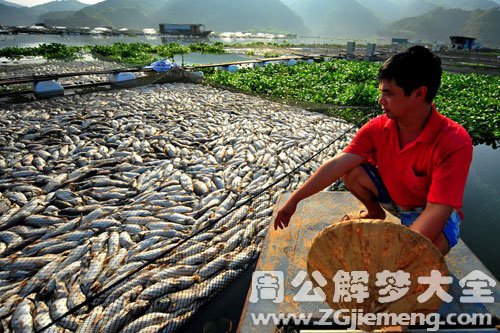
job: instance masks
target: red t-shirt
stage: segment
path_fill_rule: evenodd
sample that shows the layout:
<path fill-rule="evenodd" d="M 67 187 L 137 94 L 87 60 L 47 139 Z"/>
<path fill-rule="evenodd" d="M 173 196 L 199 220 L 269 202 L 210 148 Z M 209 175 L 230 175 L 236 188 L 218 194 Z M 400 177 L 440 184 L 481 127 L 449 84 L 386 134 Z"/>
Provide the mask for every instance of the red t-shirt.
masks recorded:
<path fill-rule="evenodd" d="M 449 205 L 457 209 L 463 220 L 463 215 L 461 211 L 463 195 L 467 176 L 472 158 L 472 143 L 470 137 L 463 127 L 438 113 L 433 104 L 431 114 L 423 130 L 417 138 L 400 150 L 398 135 L 397 122 L 384 115 L 379 116 L 371 120 L 361 128 L 344 152 L 356 154 L 367 158 L 368 162 L 376 166 L 383 181 L 391 197 L 396 204 L 404 209 L 411 209 L 425 206 L 427 202 Z"/>

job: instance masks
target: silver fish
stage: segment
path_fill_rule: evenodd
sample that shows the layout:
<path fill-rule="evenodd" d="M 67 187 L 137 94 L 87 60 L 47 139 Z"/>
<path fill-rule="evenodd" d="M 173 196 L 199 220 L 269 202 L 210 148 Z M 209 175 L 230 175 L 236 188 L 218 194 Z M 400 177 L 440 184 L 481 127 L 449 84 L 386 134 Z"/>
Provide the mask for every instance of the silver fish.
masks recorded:
<path fill-rule="evenodd" d="M 27 297 L 22 302 L 18 304 L 12 315 L 11 324 L 11 328 L 12 326 L 14 332 L 21 332 L 32 333 L 34 325 L 33 314 L 34 305 L 32 300 Z"/>
<path fill-rule="evenodd" d="M 171 317 L 169 314 L 158 312 L 150 312 L 138 318 L 124 327 L 120 333 L 129 333 L 144 332 L 142 333 L 151 332 L 155 332 L 160 331 L 162 327 L 166 324 Z"/>

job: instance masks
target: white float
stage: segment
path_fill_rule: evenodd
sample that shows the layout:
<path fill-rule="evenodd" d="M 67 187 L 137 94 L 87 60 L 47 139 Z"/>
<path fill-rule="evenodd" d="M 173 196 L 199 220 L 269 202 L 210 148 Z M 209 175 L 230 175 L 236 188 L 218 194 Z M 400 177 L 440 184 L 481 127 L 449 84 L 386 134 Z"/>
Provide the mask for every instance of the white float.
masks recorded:
<path fill-rule="evenodd" d="M 49 80 L 51 81 L 42 81 L 34 82 L 33 86 L 33 90 L 36 98 L 49 98 L 59 96 L 63 96 L 64 94 L 64 89 L 62 85 L 58 82 L 54 80 Z"/>

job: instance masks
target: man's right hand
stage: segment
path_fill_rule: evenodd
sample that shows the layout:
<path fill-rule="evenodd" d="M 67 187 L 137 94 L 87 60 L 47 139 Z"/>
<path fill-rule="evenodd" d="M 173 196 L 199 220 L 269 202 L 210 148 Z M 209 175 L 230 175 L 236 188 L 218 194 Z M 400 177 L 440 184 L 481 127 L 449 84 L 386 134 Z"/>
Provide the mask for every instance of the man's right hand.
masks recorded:
<path fill-rule="evenodd" d="M 297 202 L 296 202 L 290 198 L 287 201 L 278 211 L 274 224 L 274 229 L 277 230 L 278 228 L 283 229 L 287 227 L 288 227 L 290 220 L 292 216 L 295 212 L 297 206 Z"/>
<path fill-rule="evenodd" d="M 367 160 L 363 156 L 347 153 L 340 153 L 330 160 L 326 162 L 317 170 L 313 174 L 300 188 L 295 191 L 287 201 L 279 210 L 276 217 L 274 225 L 275 230 L 288 227 L 290 220 L 296 209 L 298 202 L 322 190 L 334 182 L 350 170 Z"/>

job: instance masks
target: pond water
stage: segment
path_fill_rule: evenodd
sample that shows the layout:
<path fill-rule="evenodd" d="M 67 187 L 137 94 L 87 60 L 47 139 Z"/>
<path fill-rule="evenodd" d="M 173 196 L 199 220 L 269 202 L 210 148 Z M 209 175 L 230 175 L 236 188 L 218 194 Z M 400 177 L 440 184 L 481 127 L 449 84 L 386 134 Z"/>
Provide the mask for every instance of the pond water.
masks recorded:
<path fill-rule="evenodd" d="M 16 35 L 0 35 L 0 48 L 16 46 L 21 47 L 33 47 L 43 43 L 48 44 L 53 42 L 58 43 L 81 46 L 86 45 L 103 45 L 112 44 L 118 42 L 126 43 L 137 42 L 146 42 L 150 44 L 157 45 L 166 43 L 175 42 L 182 44 L 187 44 L 199 42 L 213 43 L 217 41 L 227 43 L 271 42 L 279 43 L 286 42 L 294 44 L 333 44 L 346 45 L 348 41 L 354 40 L 358 43 L 365 44 L 368 42 L 372 42 L 378 45 L 390 45 L 390 39 L 385 39 L 381 38 L 368 40 L 362 39 L 322 37 L 301 37 L 285 39 L 247 38 L 211 38 L 207 39 L 191 38 L 162 37 L 158 36 L 138 36 L 134 37 L 122 36 L 98 36 L 82 35 L 78 36 L 60 35 L 39 35 L 20 34 Z"/>
<path fill-rule="evenodd" d="M 500 231 L 500 149 L 494 149 L 489 146 L 483 145 L 474 146 L 474 152 L 473 159 L 464 195 L 464 205 L 463 209 L 464 217 L 464 221 L 461 226 L 462 238 L 471 249 L 481 260 L 497 279 L 500 279 L 500 246 L 498 246 Z"/>

